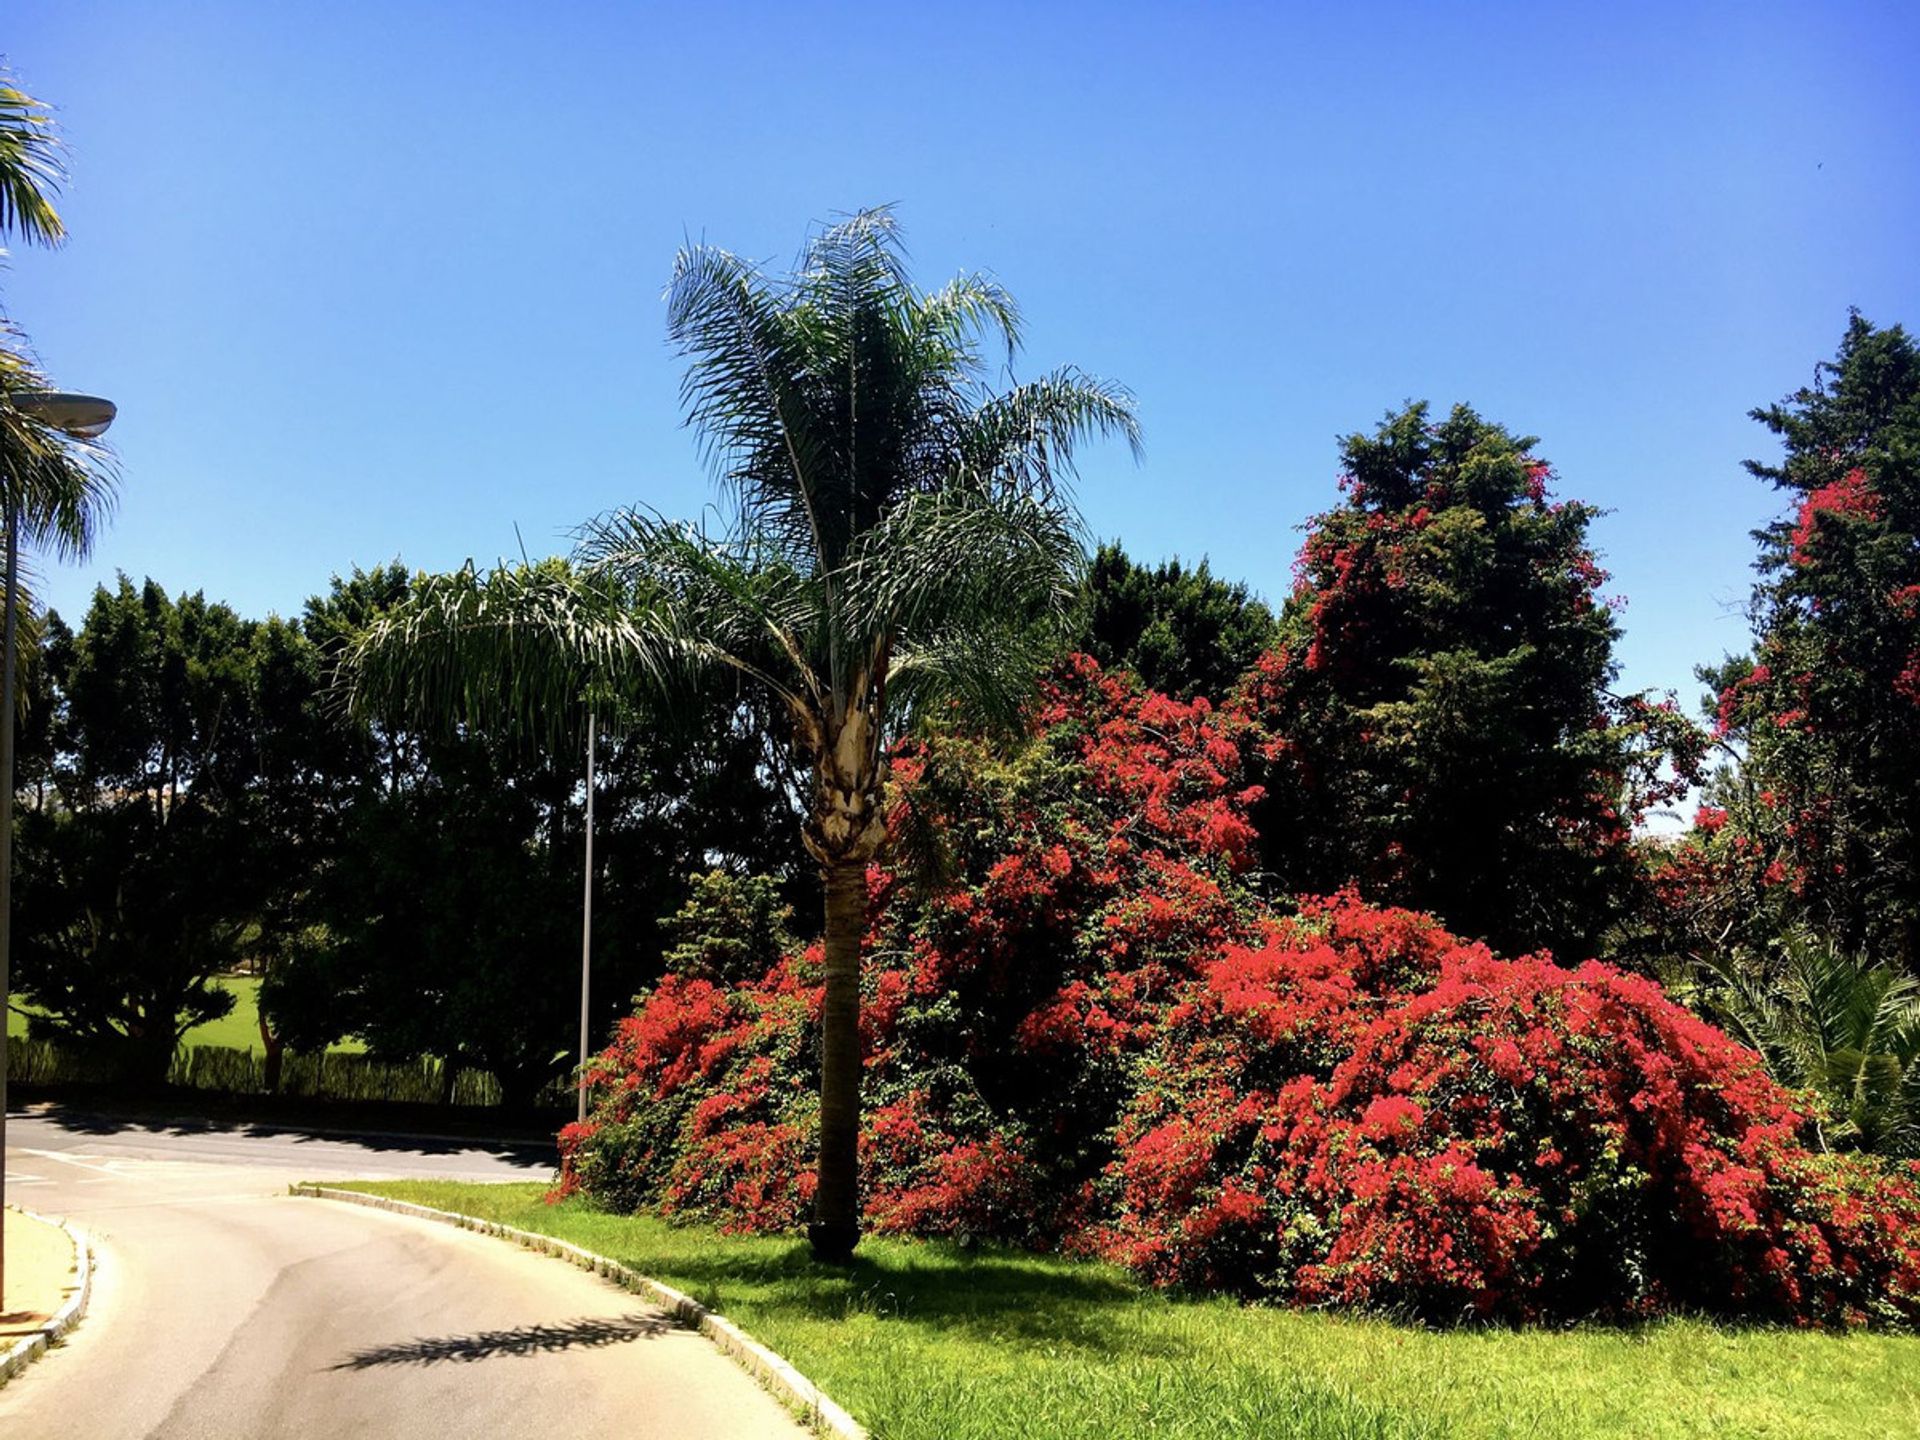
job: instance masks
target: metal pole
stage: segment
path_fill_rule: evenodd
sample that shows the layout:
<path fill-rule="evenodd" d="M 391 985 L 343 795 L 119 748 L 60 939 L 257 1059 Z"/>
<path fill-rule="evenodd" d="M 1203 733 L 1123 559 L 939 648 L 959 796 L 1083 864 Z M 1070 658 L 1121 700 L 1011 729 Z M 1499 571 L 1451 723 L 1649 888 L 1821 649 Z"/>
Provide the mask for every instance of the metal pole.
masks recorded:
<path fill-rule="evenodd" d="M 9 1058 L 6 1019 L 10 1011 L 10 949 L 16 671 L 18 508 L 10 486 L 6 504 L 5 609 L 3 632 L 4 657 L 0 664 L 5 679 L 0 682 L 0 1313 L 5 1311 L 5 1245 L 4 1236 L 7 1073 Z"/>
<path fill-rule="evenodd" d="M 584 1122 L 586 1118 L 588 1085 L 584 1068 L 588 1056 L 591 935 L 592 917 L 596 720 L 591 711 L 588 718 L 585 812 L 585 853 L 581 958 L 579 1054 L 580 1070 L 577 1087 L 577 1121 Z"/>

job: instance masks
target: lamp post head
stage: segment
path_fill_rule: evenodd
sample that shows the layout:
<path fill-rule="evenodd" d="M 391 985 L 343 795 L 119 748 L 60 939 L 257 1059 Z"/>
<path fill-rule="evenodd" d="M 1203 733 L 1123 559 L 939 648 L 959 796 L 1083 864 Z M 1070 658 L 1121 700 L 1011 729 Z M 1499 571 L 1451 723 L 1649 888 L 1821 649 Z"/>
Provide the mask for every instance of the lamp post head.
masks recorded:
<path fill-rule="evenodd" d="M 79 439 L 92 440 L 105 433 L 116 417 L 117 409 L 113 402 L 103 398 L 73 393 L 45 391 L 14 392 L 9 398 L 13 407 Z"/>

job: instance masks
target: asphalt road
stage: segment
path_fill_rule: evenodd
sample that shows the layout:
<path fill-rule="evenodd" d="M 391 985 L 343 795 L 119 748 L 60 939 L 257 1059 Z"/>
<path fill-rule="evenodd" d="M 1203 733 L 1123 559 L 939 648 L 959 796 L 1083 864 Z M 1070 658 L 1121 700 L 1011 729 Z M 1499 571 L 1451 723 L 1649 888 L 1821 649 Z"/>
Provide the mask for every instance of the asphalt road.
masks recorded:
<path fill-rule="evenodd" d="M 695 1333 L 670 1326 L 660 1312 L 585 1272 L 499 1241 L 437 1224 L 284 1193 L 292 1181 L 406 1176 L 506 1181 L 550 1176 L 550 1151 L 413 1137 L 342 1137 L 285 1128 L 179 1125 L 39 1113 L 9 1116 L 6 1162 L 8 1200 L 85 1226 L 99 1253 L 93 1301 L 74 1337 L 0 1390 L 0 1437 L 11 1440 L 250 1440 L 254 1437 L 433 1437 L 442 1440 L 621 1436 L 623 1440 L 801 1436 L 805 1433 L 766 1392 Z"/>

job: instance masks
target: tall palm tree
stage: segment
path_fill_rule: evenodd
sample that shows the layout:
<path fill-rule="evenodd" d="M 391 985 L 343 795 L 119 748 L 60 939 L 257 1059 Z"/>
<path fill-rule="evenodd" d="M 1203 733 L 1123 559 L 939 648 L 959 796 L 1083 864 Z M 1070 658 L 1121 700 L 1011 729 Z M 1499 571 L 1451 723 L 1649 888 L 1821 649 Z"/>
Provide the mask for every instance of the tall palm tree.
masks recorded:
<path fill-rule="evenodd" d="M 1139 444 L 1130 396 L 1070 368 L 995 391 L 986 347 L 1017 351 L 1020 321 L 1012 298 L 990 278 L 969 273 L 930 293 L 912 286 L 892 214 L 870 209 L 815 233 L 792 273 L 777 278 L 725 251 L 700 244 L 680 252 L 667 293 L 669 334 L 687 363 L 681 399 L 729 502 L 716 529 L 668 523 L 646 510 L 621 510 L 584 528 L 575 566 L 462 571 L 427 584 L 405 610 L 372 627 L 348 658 L 344 673 L 363 711 L 537 725 L 594 692 L 666 707 L 716 684 L 757 686 L 772 701 L 805 798 L 804 845 L 820 868 L 826 905 L 818 1182 L 810 1240 L 821 1259 L 845 1259 L 858 1241 L 859 961 L 867 898 L 866 873 L 886 839 L 882 800 L 890 741 L 932 706 L 992 722 L 1014 719 L 1073 605 L 1085 554 L 1066 484 L 1080 443 L 1111 434 Z"/>

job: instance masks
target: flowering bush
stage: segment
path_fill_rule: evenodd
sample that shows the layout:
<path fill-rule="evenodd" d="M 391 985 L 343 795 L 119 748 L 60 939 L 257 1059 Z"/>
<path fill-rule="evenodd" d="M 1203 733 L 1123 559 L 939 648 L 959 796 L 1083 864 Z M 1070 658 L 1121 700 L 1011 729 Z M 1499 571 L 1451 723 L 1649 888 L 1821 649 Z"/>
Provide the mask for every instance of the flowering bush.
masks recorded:
<path fill-rule="evenodd" d="M 1036 712 L 1033 737 L 1009 762 L 968 736 L 945 736 L 895 756 L 894 851 L 944 875 L 930 897 L 875 868 L 861 997 L 866 1054 L 863 1155 L 868 1221 L 875 1229 L 1051 1242 L 1074 1222 L 1075 1206 L 1107 1160 L 1131 1065 L 1152 1041 L 1171 994 L 1225 940 L 1251 933 L 1252 900 L 1236 877 L 1249 865 L 1254 834 L 1245 813 L 1258 794 L 1242 782 L 1241 721 L 1202 700 L 1175 702 L 1080 658 L 1066 666 Z M 704 979 L 670 976 L 648 995 L 601 1058 L 592 1133 L 567 1142 L 562 1190 L 583 1188 L 618 1207 L 648 1206 L 746 1228 L 796 1224 L 812 1192 L 804 1136 L 816 1122 L 814 1036 L 820 1001 L 820 955 L 812 949 L 783 960 L 760 979 L 726 991 Z"/>
<path fill-rule="evenodd" d="M 1795 1097 L 1767 1078 L 1756 1056 L 1664 997 L 1653 983 L 1593 962 L 1571 971 L 1538 956 L 1508 962 L 1403 912 L 1371 911 L 1342 895 L 1276 927 L 1261 947 L 1230 947 L 1193 988 L 1122 1125 L 1115 1218 L 1093 1243 L 1158 1279 L 1302 1300 L 1400 1308 L 1435 1317 L 1639 1316 L 1679 1306 L 1826 1323 L 1897 1319 L 1920 1311 L 1920 1189 L 1913 1174 L 1815 1157 L 1804 1147 L 1805 1117 Z"/>
<path fill-rule="evenodd" d="M 1270 738 L 1236 711 L 1171 701 L 1078 660 L 1045 693 L 1030 740 L 1006 761 L 963 736 L 941 736 L 898 756 L 894 848 L 944 877 L 929 890 L 874 870 L 863 976 L 865 1217 L 873 1230 L 1068 1246 L 1118 1260 L 1151 1279 L 1300 1301 L 1392 1308 L 1437 1318 L 1647 1314 L 1682 1305 L 1824 1323 L 1892 1320 L 1920 1313 L 1920 1195 L 1912 1172 L 1816 1157 L 1797 1098 L 1766 1078 L 1753 1055 L 1665 998 L 1656 985 L 1594 963 L 1568 970 L 1539 955 L 1507 961 L 1414 912 L 1366 905 L 1349 890 L 1279 915 L 1255 893 L 1243 754 Z M 600 1060 L 593 1119 L 564 1133 L 562 1191 L 753 1230 L 796 1226 L 810 1198 L 820 955 L 802 949 L 746 984 L 673 974 L 648 995 Z"/>

